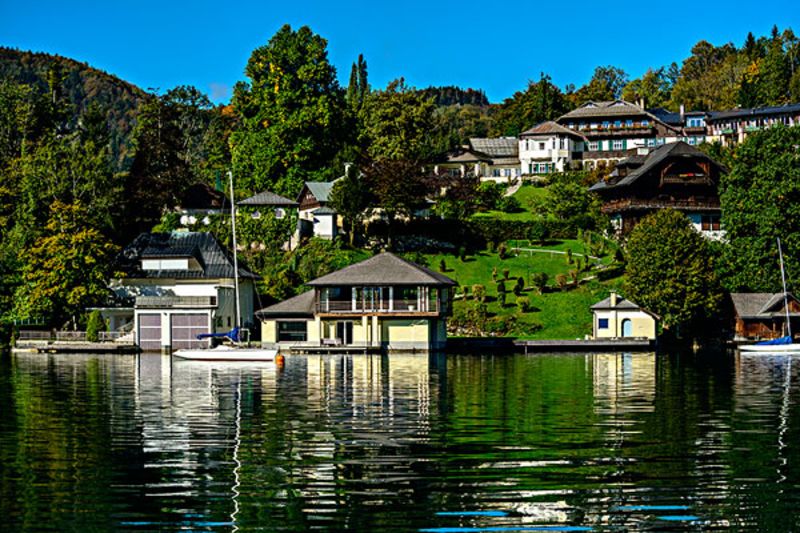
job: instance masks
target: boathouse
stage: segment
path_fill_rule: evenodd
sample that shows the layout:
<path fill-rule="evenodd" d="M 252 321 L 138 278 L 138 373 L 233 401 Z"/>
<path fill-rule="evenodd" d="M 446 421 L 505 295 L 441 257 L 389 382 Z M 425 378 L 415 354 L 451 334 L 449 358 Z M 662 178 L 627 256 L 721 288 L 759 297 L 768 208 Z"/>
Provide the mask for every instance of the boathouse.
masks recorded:
<path fill-rule="evenodd" d="M 266 345 L 277 345 L 284 348 L 297 347 L 362 347 L 381 348 L 388 351 L 433 350 L 443 348 L 446 343 L 446 319 L 451 313 L 451 289 L 457 284 L 448 277 L 389 253 L 381 253 L 371 258 L 309 282 L 311 290 L 287 300 L 256 312 L 262 324 L 262 342 Z"/>
<path fill-rule="evenodd" d="M 790 319 L 793 331 L 800 331 L 800 301 L 792 294 L 787 292 L 785 300 L 783 291 L 778 293 L 731 293 L 730 297 L 734 308 L 735 340 L 765 340 L 777 338 L 786 335 L 786 307 L 784 302 L 788 301 Z"/>
<path fill-rule="evenodd" d="M 231 252 L 222 246 L 210 232 L 173 232 L 169 233 L 145 233 L 138 236 L 119 256 L 115 268 L 125 276 L 112 279 L 109 285 L 115 296 L 114 314 L 124 313 L 133 318 L 133 328 L 136 342 L 143 351 L 164 351 L 208 345 L 208 341 L 198 341 L 195 336 L 201 333 L 228 331 L 236 325 L 235 289 L 233 259 Z M 239 263 L 240 306 L 244 325 L 254 325 L 254 281 L 259 278 Z M 111 313 L 106 307 L 102 313 Z"/>
<path fill-rule="evenodd" d="M 593 339 L 603 339 L 636 338 L 652 340 L 656 340 L 657 315 L 645 310 L 635 303 L 612 292 L 609 297 L 591 306 L 593 317 Z"/>

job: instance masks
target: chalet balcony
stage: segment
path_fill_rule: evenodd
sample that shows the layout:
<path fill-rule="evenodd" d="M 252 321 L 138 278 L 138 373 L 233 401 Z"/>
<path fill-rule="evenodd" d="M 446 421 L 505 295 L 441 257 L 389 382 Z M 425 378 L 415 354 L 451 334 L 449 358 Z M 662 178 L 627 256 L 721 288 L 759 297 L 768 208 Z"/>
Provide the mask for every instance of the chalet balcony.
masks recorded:
<path fill-rule="evenodd" d="M 621 137 L 648 136 L 655 135 L 655 128 L 651 125 L 646 126 L 636 125 L 631 126 L 612 126 L 605 128 L 601 127 L 593 128 L 586 128 L 578 130 L 583 135 L 590 139 L 594 137 Z"/>
<path fill-rule="evenodd" d="M 137 296 L 135 302 L 135 307 L 139 309 L 174 308 L 217 308 L 217 297 L 213 296 Z"/>
<path fill-rule="evenodd" d="M 656 198 L 648 199 L 627 198 L 604 201 L 601 211 L 605 213 L 616 213 L 625 211 L 652 210 L 670 208 L 685 211 L 720 211 L 720 203 L 718 199 L 714 199 L 708 198 L 704 199 L 696 198 L 680 199 L 670 198 Z"/>

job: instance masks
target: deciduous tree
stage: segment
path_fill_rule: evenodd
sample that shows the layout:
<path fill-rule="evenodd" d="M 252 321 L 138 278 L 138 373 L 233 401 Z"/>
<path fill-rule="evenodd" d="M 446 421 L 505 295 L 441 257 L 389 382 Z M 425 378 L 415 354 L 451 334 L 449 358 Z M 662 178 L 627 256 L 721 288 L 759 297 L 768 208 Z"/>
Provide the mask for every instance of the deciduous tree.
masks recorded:
<path fill-rule="evenodd" d="M 688 218 L 680 212 L 670 209 L 663 209 L 642 219 L 630 234 L 627 246 L 628 260 L 626 270 L 625 292 L 628 297 L 643 307 L 659 315 L 664 326 L 676 330 L 679 335 L 689 336 L 708 328 L 709 320 L 718 315 L 723 296 L 716 278 L 707 240 L 693 228 Z"/>
<path fill-rule="evenodd" d="M 236 85 L 232 102 L 241 122 L 231 137 L 233 169 L 240 187 L 252 193 L 268 190 L 291 196 L 299 192 L 304 181 L 330 178 L 330 162 L 338 151 L 344 123 L 344 95 L 337 81 L 335 69 L 327 59 L 327 41 L 304 26 L 296 31 L 286 24 L 270 40 L 268 44 L 253 51 L 245 70 L 250 82 Z"/>
<path fill-rule="evenodd" d="M 781 283 L 777 258 L 776 238 L 781 237 L 786 251 L 787 271 L 797 276 L 800 271 L 800 206 L 800 127 L 777 126 L 751 135 L 737 149 L 730 172 L 722 177 L 720 189 L 723 216 L 722 220 L 728 242 L 724 255 L 723 270 L 726 287 L 733 291 L 749 291 L 770 292 L 780 290 Z M 789 279 L 791 285 L 796 286 L 797 280 Z"/>

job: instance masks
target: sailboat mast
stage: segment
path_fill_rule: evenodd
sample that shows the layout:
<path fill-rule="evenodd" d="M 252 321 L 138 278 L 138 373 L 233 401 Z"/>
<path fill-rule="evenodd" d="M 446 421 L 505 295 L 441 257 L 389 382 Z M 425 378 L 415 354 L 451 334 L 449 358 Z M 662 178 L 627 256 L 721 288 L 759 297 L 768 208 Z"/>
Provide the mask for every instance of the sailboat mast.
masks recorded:
<path fill-rule="evenodd" d="M 235 202 L 232 172 L 228 171 L 229 182 L 230 186 L 231 210 L 232 238 L 233 252 L 234 274 L 235 305 L 236 323 L 236 327 L 240 329 L 241 325 L 240 296 L 238 274 L 239 276 L 237 253 L 236 229 L 235 214 Z"/>
<path fill-rule="evenodd" d="M 777 242 L 778 246 L 782 280 L 785 311 L 788 335 L 791 339 L 792 335 L 790 319 L 788 301 L 786 282 L 784 266 L 781 245 L 780 240 L 781 239 L 777 238 Z"/>

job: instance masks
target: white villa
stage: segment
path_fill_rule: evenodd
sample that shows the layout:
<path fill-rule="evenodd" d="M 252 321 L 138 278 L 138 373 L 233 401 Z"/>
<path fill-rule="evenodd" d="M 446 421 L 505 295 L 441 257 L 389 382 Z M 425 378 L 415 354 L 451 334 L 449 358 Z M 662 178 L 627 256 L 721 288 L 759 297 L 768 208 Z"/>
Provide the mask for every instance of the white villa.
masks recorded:
<path fill-rule="evenodd" d="M 577 158 L 577 152 L 582 152 L 587 141 L 585 136 L 551 121 L 540 124 L 520 134 L 519 139 L 519 157 L 523 175 L 545 174 L 570 170 L 570 162 Z"/>

